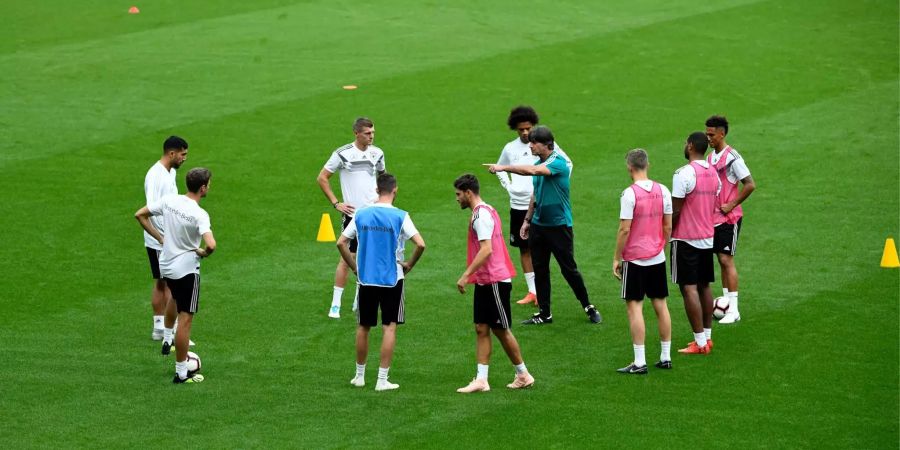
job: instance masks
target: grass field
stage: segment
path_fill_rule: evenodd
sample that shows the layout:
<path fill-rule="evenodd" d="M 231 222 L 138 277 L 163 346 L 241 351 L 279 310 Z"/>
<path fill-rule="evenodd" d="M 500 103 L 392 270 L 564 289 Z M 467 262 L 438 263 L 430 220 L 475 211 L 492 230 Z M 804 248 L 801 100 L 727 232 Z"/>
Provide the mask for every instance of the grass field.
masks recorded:
<path fill-rule="evenodd" d="M 890 1 L 637 1 L 452 2 L 255 0 L 251 2 L 153 0 L 127 15 L 129 4 L 97 0 L 0 3 L 0 206 L 0 325 L 4 363 L 0 368 L 1 447 L 245 447 L 646 447 L 898 448 L 900 414 L 900 276 L 878 265 L 886 237 L 900 238 L 900 130 L 898 108 L 898 4 Z M 714 329 L 716 351 L 708 357 L 674 356 L 675 370 L 631 378 L 614 372 L 632 357 L 625 314 L 610 267 L 621 190 L 630 183 L 622 160 L 629 147 L 649 150 L 652 177 L 669 185 L 673 170 L 683 164 L 682 141 L 712 113 L 725 113 L 733 124 L 727 140 L 747 159 L 758 189 L 747 202 L 738 263 L 743 321 Z M 479 164 L 494 161 L 514 134 L 504 127 L 511 106 L 531 103 L 576 163 L 572 188 L 578 263 L 605 324 L 591 326 L 554 267 L 554 325 L 513 328 L 537 385 L 527 393 L 504 390 L 513 370 L 495 345 L 489 394 L 462 396 L 453 392 L 475 374 L 470 297 L 457 294 L 454 284 L 464 267 L 466 214 L 454 203 L 453 178 L 469 170 L 481 175 L 485 200 L 505 210 L 507 195 Z M 399 179 L 398 205 L 410 212 L 429 248 L 407 282 L 407 324 L 400 329 L 391 378 L 401 389 L 390 394 L 352 388 L 354 323 L 346 294 L 344 319 L 326 319 L 337 252 L 333 245 L 314 242 L 321 213 L 333 212 L 314 181 L 331 150 L 352 140 L 350 124 L 359 115 L 373 117 L 388 167 Z M 220 248 L 204 265 L 201 305 L 193 333 L 208 381 L 199 386 L 172 386 L 173 364 L 151 339 L 150 278 L 135 211 L 143 205 L 142 179 L 170 133 L 190 141 L 189 161 L 179 171 L 179 190 L 189 167 L 208 166 L 215 174 L 206 207 Z M 691 337 L 677 288 L 670 300 L 676 346 Z M 648 359 L 654 362 L 659 348 L 648 320 Z M 374 381 L 377 352 L 370 354 L 368 380 Z M 524 280 L 515 279 L 513 298 L 524 294 Z M 513 319 L 523 319 L 532 310 L 517 306 Z"/>

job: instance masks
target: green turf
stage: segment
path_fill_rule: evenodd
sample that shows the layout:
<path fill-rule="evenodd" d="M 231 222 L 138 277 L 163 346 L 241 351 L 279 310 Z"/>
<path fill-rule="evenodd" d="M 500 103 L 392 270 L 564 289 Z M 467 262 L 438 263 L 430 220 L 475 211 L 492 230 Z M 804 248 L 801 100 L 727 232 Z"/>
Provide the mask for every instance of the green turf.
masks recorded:
<path fill-rule="evenodd" d="M 0 341 L 7 361 L 0 368 L 0 444 L 4 447 L 147 447 L 172 445 L 174 439 L 195 447 L 651 447 L 894 448 L 898 447 L 899 271 L 878 268 L 885 237 L 900 237 L 900 126 L 898 122 L 898 5 L 882 1 L 755 1 L 455 2 L 197 1 L 140 3 L 141 15 L 126 15 L 129 3 L 48 1 L 0 3 L 0 113 L 0 274 Z M 733 124 L 728 141 L 744 154 L 759 188 L 747 202 L 739 262 L 743 320 L 737 326 L 715 328 L 716 351 L 706 359 L 675 356 L 675 370 L 639 378 L 613 372 L 632 358 L 625 313 L 610 271 L 620 192 L 629 182 L 622 160 L 627 149 L 640 146 L 651 153 L 651 177 L 670 185 L 672 171 L 683 163 L 680 143 L 712 113 L 726 113 Z M 538 329 L 515 327 L 527 364 L 539 382 L 531 392 L 505 392 L 512 371 L 501 352 L 493 357 L 490 394 L 463 397 L 455 393 L 475 372 L 470 300 L 453 287 L 465 261 L 465 213 L 454 203 L 452 179 L 468 170 L 483 176 L 485 199 L 503 209 L 507 196 L 483 168 L 514 135 L 504 127 L 508 109 L 519 103 L 533 104 L 575 162 L 573 195 L 578 263 L 606 323 L 591 327 L 558 273 L 554 273 L 555 324 Z M 399 207 L 409 210 L 429 248 L 407 282 L 408 324 L 400 329 L 392 376 L 402 389 L 384 394 L 351 388 L 354 323 L 348 310 L 339 322 L 325 318 L 337 254 L 333 245 L 314 242 L 321 213 L 333 213 L 313 180 L 332 149 L 353 139 L 349 126 L 358 114 L 373 117 L 389 170 L 400 179 Z M 192 145 L 178 185 L 189 167 L 208 166 L 215 174 L 206 207 L 220 248 L 204 265 L 201 310 L 193 329 L 208 381 L 200 386 L 171 386 L 172 363 L 150 339 L 149 278 L 134 211 L 143 205 L 142 180 L 168 134 L 181 134 Z M 676 345 L 691 338 L 675 286 L 670 302 Z M 650 338 L 647 357 L 654 362 L 659 344 Z M 523 294 L 524 282 L 518 278 L 513 297 Z M 375 351 L 367 378 L 374 382 Z M 531 311 L 517 306 L 514 320 Z"/>

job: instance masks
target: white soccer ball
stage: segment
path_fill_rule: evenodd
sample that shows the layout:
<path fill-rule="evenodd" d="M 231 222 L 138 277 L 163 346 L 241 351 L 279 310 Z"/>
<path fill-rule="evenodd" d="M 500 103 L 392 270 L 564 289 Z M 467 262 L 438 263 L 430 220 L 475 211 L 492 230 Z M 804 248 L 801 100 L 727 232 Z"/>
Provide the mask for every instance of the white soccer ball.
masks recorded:
<path fill-rule="evenodd" d="M 196 374 L 200 371 L 202 367 L 200 357 L 195 353 L 189 351 L 187 355 L 188 373 L 190 375 Z"/>
<path fill-rule="evenodd" d="M 716 297 L 714 301 L 713 317 L 717 320 L 724 318 L 729 309 L 730 305 L 730 300 L 725 297 Z"/>

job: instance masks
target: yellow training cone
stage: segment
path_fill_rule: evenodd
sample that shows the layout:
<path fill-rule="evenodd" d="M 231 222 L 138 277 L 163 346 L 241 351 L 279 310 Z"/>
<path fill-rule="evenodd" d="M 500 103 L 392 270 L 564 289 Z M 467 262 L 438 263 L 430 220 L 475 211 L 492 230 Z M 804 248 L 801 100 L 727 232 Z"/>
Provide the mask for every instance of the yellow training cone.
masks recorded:
<path fill-rule="evenodd" d="M 318 232 L 317 239 L 318 242 L 335 242 L 336 240 L 329 214 L 325 213 L 322 216 Z"/>
<path fill-rule="evenodd" d="M 883 268 L 896 268 L 900 267 L 900 259 L 898 259 L 898 254 L 894 240 L 892 238 L 888 238 L 886 241 L 880 266 Z"/>

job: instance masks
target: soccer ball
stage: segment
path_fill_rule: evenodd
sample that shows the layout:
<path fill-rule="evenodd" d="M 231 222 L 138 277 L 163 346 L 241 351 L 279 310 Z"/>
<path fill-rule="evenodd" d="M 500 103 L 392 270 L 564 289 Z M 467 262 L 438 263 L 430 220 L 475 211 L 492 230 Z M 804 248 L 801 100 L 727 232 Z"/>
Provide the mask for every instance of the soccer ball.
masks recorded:
<path fill-rule="evenodd" d="M 724 318 L 730 307 L 730 302 L 728 298 L 724 297 L 716 297 L 714 301 L 713 317 L 717 320 Z"/>
<path fill-rule="evenodd" d="M 188 352 L 187 357 L 188 375 L 191 376 L 197 373 L 201 370 L 201 361 L 199 357 L 196 353 L 192 352 Z"/>

